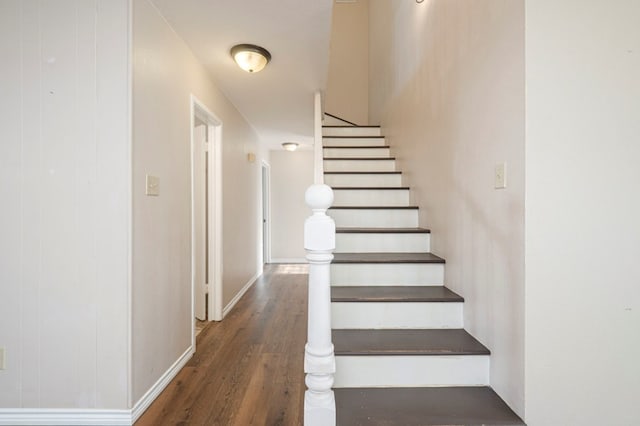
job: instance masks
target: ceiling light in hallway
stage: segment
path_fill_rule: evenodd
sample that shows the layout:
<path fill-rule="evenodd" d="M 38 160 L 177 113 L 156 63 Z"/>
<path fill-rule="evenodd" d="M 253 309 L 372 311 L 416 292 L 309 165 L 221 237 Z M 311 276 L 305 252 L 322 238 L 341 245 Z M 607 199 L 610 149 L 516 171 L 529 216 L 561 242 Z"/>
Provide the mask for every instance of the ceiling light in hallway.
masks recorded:
<path fill-rule="evenodd" d="M 238 44 L 231 48 L 231 55 L 240 68 L 250 73 L 259 72 L 268 64 L 271 59 L 271 54 L 265 49 L 259 46 L 251 44 Z"/>
<path fill-rule="evenodd" d="M 283 148 L 288 151 L 295 151 L 298 147 L 298 143 L 294 142 L 284 142 L 286 143 L 282 143 Z"/>

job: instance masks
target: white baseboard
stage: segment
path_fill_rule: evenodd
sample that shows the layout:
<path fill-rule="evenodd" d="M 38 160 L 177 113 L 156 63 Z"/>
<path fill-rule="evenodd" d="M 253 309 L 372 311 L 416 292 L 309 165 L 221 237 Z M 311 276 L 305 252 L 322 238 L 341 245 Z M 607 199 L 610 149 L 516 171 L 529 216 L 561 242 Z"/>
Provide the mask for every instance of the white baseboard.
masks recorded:
<path fill-rule="evenodd" d="M 174 363 L 156 382 L 134 405 L 134 406 L 131 410 L 132 425 L 138 419 L 180 371 L 192 357 L 195 352 L 194 346 L 190 346 Z"/>
<path fill-rule="evenodd" d="M 185 365 L 194 353 L 194 349 L 191 345 L 181 356 L 160 378 L 130 410 L 84 409 L 52 409 L 28 408 L 22 409 L 0 408 L 0 425 L 13 426 L 31 425 L 76 426 L 131 426 L 144 412 Z"/>
<path fill-rule="evenodd" d="M 308 263 L 307 259 L 305 258 L 278 258 L 274 259 L 271 259 L 270 263 L 277 264 L 304 264 Z"/>
<path fill-rule="evenodd" d="M 244 286 L 234 297 L 223 309 L 222 317 L 224 318 L 238 302 L 246 292 L 256 281 L 261 274 L 259 270 Z"/>
<path fill-rule="evenodd" d="M 24 425 L 46 425 L 65 426 L 86 425 L 129 426 L 133 424 L 131 414 L 131 410 L 110 410 L 88 409 L 32 409 L 27 408 L 23 409 L 0 409 L 0 425 L 9 425 L 13 426 Z"/>

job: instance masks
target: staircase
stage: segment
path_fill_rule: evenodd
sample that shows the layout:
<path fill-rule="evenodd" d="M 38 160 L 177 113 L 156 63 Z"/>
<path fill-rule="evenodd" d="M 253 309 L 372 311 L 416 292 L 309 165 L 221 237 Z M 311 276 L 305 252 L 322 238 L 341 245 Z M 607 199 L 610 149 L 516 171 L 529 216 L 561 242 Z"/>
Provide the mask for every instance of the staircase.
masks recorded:
<path fill-rule="evenodd" d="M 332 335 L 335 348 L 336 370 L 334 386 L 338 426 L 369 425 L 520 425 L 524 424 L 489 386 L 490 350 L 463 329 L 463 298 L 444 286 L 445 260 L 430 252 L 430 231 L 418 226 L 418 206 L 411 205 L 410 190 L 404 182 L 379 127 L 341 126 L 324 126 L 323 130 L 324 180 L 334 191 L 334 203 L 329 212 L 336 224 L 336 248 L 331 266 L 331 295 Z"/>

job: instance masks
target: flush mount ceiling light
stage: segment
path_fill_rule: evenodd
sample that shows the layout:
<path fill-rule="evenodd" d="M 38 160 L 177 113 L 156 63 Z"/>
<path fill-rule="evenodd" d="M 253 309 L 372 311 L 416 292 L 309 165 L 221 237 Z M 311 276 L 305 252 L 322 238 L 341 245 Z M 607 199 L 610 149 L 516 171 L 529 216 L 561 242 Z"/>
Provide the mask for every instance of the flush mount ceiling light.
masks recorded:
<path fill-rule="evenodd" d="M 286 143 L 282 143 L 282 146 L 285 150 L 290 151 L 294 151 L 297 149 L 298 145 L 298 143 L 294 142 L 284 142 Z"/>
<path fill-rule="evenodd" d="M 234 60 L 240 68 L 250 73 L 259 72 L 266 66 L 271 59 L 271 54 L 265 49 L 259 46 L 251 44 L 239 44 L 232 47 L 230 53 Z"/>

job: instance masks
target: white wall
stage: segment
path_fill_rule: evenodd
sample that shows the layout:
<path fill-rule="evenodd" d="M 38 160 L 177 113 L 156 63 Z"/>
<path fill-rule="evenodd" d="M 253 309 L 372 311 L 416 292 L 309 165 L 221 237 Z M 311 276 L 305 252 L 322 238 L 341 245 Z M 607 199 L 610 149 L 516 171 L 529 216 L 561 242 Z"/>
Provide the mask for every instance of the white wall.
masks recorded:
<path fill-rule="evenodd" d="M 134 44 L 133 141 L 133 399 L 137 400 L 191 345 L 192 321 L 191 311 L 190 96 L 191 92 L 210 109 L 223 123 L 223 307 L 258 273 L 259 160 L 253 163 L 247 161 L 247 151 L 256 152 L 257 137 L 253 130 L 215 85 L 189 49 L 147 0 L 134 0 L 133 32 Z M 146 172 L 160 177 L 160 197 L 148 197 L 144 194 Z"/>
<path fill-rule="evenodd" d="M 313 184 L 314 160 L 314 154 L 312 150 L 307 150 L 291 152 L 282 150 L 271 150 L 270 155 L 271 189 L 270 199 L 271 203 L 271 255 L 273 263 L 304 262 L 306 254 L 304 247 L 304 222 L 311 212 L 305 202 L 305 193 L 308 187 Z"/>
<path fill-rule="evenodd" d="M 40 2 L 9 0 L 0 3 L 0 344 L 7 352 L 7 369 L 0 372 L 0 408 L 128 408 L 128 291 L 130 142 L 128 98 L 129 54 L 129 9 L 127 0 L 113 0 Z"/>
<path fill-rule="evenodd" d="M 524 51 L 524 2 L 516 0 L 488 0 L 480 2 L 472 0 L 432 0 L 419 4 L 412 2 L 370 2 L 370 122 L 380 122 L 412 190 L 414 202 L 420 206 L 420 224 L 432 229 L 432 250 L 446 259 L 446 285 L 465 297 L 465 328 L 491 349 L 491 386 L 521 415 L 524 411 Z M 508 189 L 494 190 L 494 165 L 503 162 L 508 164 Z"/>
<path fill-rule="evenodd" d="M 369 0 L 358 0 L 353 3 L 334 3 L 333 8 L 329 63 L 325 105 L 325 111 L 346 120 L 362 125 L 368 124 L 369 48 L 368 34 L 369 30 Z"/>
<path fill-rule="evenodd" d="M 638 388 L 640 381 L 640 228 L 640 48 L 640 3 L 633 0 L 607 2 L 538 0 L 526 2 L 527 123 L 526 144 L 526 360 L 526 421 L 531 426 L 563 425 L 570 426 L 628 426 L 640 423 Z"/>

